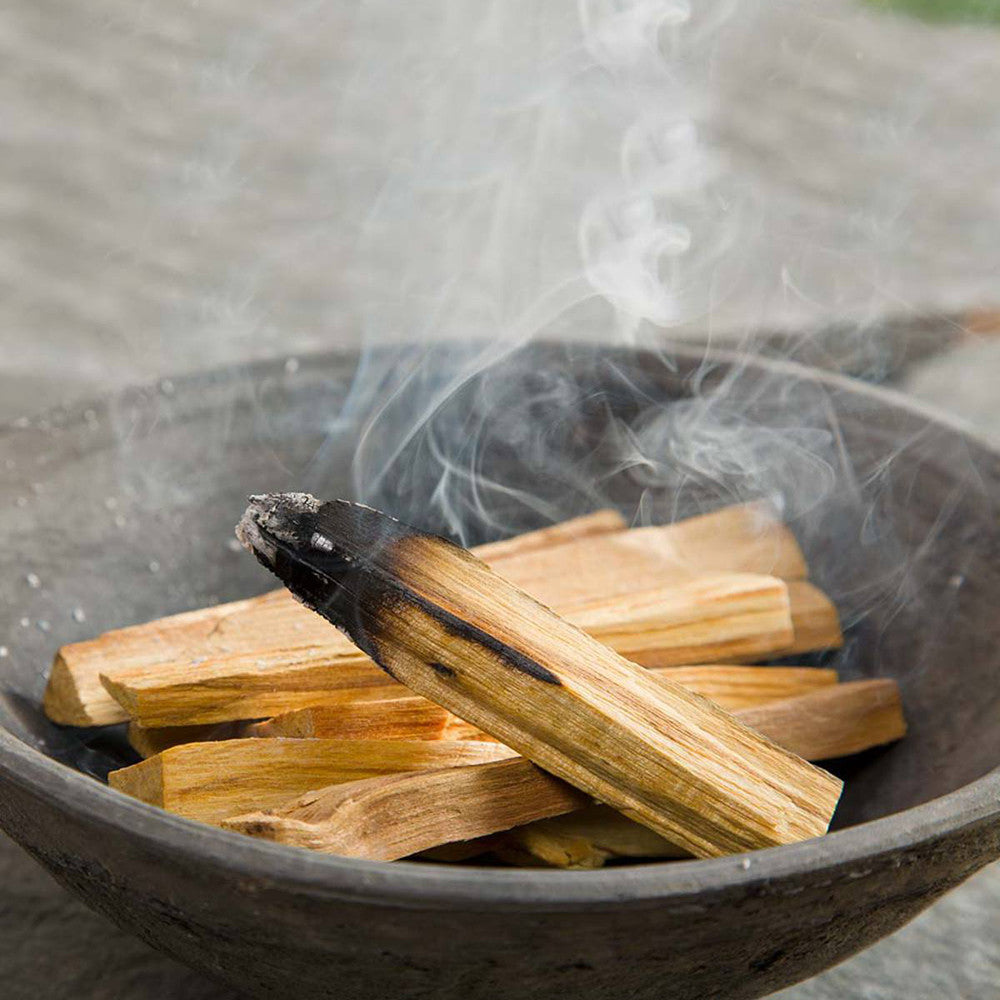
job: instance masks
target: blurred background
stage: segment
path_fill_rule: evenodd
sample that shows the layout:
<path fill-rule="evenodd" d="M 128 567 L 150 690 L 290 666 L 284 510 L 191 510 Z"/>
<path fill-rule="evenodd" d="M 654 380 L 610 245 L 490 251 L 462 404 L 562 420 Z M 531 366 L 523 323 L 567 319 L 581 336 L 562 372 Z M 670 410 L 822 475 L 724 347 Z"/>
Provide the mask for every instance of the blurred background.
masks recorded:
<path fill-rule="evenodd" d="M 134 0 L 12 0 L 0 16 L 0 418 L 9 422 L 137 382 L 169 383 L 185 372 L 279 356 L 292 371 L 307 351 L 484 338 L 506 350 L 537 336 L 654 344 L 676 338 L 775 354 L 895 386 L 1000 437 L 1000 0 L 581 0 L 577 3 L 332 0 L 267 4 L 252 0 L 193 0 L 160 5 Z M 119 933 L 67 897 L 6 843 L 0 847 L 0 977 L 26 997 L 217 998 L 230 997 Z M 786 999 L 1000 997 L 1000 876 L 993 870 L 974 880 L 902 933 L 839 969 L 782 995 Z"/>

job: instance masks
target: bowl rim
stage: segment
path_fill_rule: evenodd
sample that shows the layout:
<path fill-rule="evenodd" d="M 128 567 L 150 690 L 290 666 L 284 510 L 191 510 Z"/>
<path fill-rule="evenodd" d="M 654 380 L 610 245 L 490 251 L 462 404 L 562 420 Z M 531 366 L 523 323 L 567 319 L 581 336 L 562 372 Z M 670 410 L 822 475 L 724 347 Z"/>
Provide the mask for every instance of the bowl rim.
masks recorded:
<path fill-rule="evenodd" d="M 695 897 L 759 886 L 781 895 L 783 882 L 822 871 L 830 872 L 831 882 L 863 877 L 877 858 L 953 835 L 983 822 L 1000 821 L 1000 766 L 948 793 L 907 809 L 796 844 L 714 859 L 642 863 L 587 872 L 440 865 L 420 862 L 390 863 L 334 856 L 259 840 L 179 817 L 127 796 L 43 754 L 0 726 L 0 776 L 37 797 L 50 797 L 60 807 L 94 823 L 115 828 L 150 847 L 168 851 L 175 858 L 221 868 L 237 879 L 275 884 L 310 895 L 419 909 L 562 910 L 621 908 L 642 905 L 694 906 Z M 957 418 L 890 389 L 788 361 L 670 342 L 671 352 L 725 363 L 737 361 L 867 396 L 957 435 L 999 460 L 1000 449 Z M 276 359 L 172 378 L 178 388 L 225 371 L 251 377 L 280 368 L 284 361 Z M 356 356 L 356 352 L 333 350 L 310 355 L 317 362 Z M 69 412 L 83 415 L 94 403 L 73 404 Z M 67 415 L 66 407 L 51 410 Z"/>

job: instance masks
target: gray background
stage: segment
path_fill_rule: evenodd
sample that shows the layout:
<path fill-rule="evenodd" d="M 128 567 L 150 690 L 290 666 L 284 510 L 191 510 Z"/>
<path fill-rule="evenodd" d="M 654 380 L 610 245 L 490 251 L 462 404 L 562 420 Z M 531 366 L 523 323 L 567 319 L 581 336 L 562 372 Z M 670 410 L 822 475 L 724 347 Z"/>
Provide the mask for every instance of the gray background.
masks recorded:
<path fill-rule="evenodd" d="M 684 22 L 682 4 L 624 4 L 617 19 L 602 4 L 323 2 L 281 4 L 222 0 L 157 5 L 126 0 L 12 0 L 0 16 L 0 414 L 6 420 L 124 384 L 217 364 L 375 340 L 487 333 L 511 342 L 538 335 L 648 339 L 666 325 L 674 335 L 746 344 L 755 330 L 786 330 L 795 343 L 838 321 L 825 361 L 861 357 L 863 374 L 889 375 L 881 349 L 869 350 L 885 317 L 940 316 L 941 355 L 912 364 L 899 376 L 908 388 L 1000 437 L 1000 352 L 991 337 L 967 338 L 961 317 L 997 306 L 1000 257 L 1000 33 L 986 27 L 925 24 L 849 2 L 704 3 Z M 230 997 L 87 912 L 9 844 L 0 841 L 0 976 L 5 996 L 129 1000 Z M 977 877 L 902 932 L 843 966 L 781 995 L 786 999 L 1000 997 L 1000 871 Z"/>

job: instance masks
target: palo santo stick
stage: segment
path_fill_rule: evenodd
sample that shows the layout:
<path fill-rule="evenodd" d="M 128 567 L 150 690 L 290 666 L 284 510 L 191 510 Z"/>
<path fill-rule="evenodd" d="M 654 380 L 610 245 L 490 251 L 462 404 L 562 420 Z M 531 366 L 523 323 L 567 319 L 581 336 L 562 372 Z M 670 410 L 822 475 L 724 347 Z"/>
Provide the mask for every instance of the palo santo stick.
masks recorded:
<path fill-rule="evenodd" d="M 384 777 L 310 792 L 271 811 L 260 810 L 224 820 L 221 824 L 225 829 L 319 851 L 372 860 L 394 860 L 444 844 L 471 840 L 546 816 L 552 816 L 586 806 L 589 797 L 520 757 L 506 761 Z"/>
<path fill-rule="evenodd" d="M 676 845 L 653 831 L 606 806 L 595 804 L 569 814 L 537 821 L 508 831 L 493 843 L 484 845 L 502 860 L 518 865 L 544 866 L 571 869 L 597 869 L 613 858 L 679 858 L 689 856 Z"/>
<path fill-rule="evenodd" d="M 809 760 L 822 760 L 857 753 L 903 738 L 907 729 L 896 682 L 886 678 L 851 682 L 816 690 L 810 694 L 736 711 L 737 717 L 774 741 Z M 675 844 L 608 807 L 597 806 L 555 819 L 541 821 L 508 832 L 496 852 L 503 860 L 575 868 L 597 868 L 611 857 L 676 857 L 685 855 Z"/>
<path fill-rule="evenodd" d="M 806 581 L 799 580 L 788 582 L 789 597 L 792 613 L 794 636 L 791 646 L 781 651 L 781 656 L 820 650 L 840 648 L 843 644 L 843 637 L 837 612 L 833 603 L 820 589 Z"/>
<path fill-rule="evenodd" d="M 506 575 L 531 592 L 531 580 L 541 580 L 536 597 L 553 606 L 611 596 L 625 590 L 650 589 L 712 572 L 770 572 L 789 579 L 805 576 L 805 562 L 792 534 L 759 504 L 746 504 L 664 526 L 624 532 L 612 512 L 603 511 L 506 541 L 480 547 L 491 563 L 502 563 Z M 96 639 L 64 646 L 56 657 L 45 696 L 45 711 L 54 722 L 83 726 L 124 722 L 129 715 L 100 683 L 100 675 L 170 663 L 193 667 L 205 664 L 206 681 L 215 684 L 223 675 L 211 665 L 230 656 L 228 667 L 239 674 L 261 673 L 274 663 L 263 656 L 257 666 L 257 651 L 297 649 L 301 654 L 312 647 L 338 643 L 333 651 L 338 657 L 353 649 L 347 641 L 326 635 L 314 618 L 283 589 L 257 598 L 200 610 L 106 633 Z M 623 540 L 593 559 L 587 554 L 603 534 Z M 570 578 L 583 561 L 587 561 L 587 576 Z M 637 561 L 645 567 L 643 578 L 634 571 Z"/>
<path fill-rule="evenodd" d="M 156 728 L 146 728 L 133 721 L 129 723 L 127 733 L 128 742 L 137 753 L 144 758 L 151 757 L 173 747 L 190 743 L 236 739 L 250 734 L 245 723 L 233 722 L 220 724 L 196 725 Z"/>
<path fill-rule="evenodd" d="M 659 669 L 650 672 L 655 676 L 670 681 L 711 700 L 724 709 L 738 713 L 743 709 L 755 706 L 765 706 L 773 702 L 793 698 L 838 685 L 838 674 L 834 669 L 809 667 L 763 667 L 710 664 Z"/>
<path fill-rule="evenodd" d="M 743 722 L 801 756 L 813 761 L 845 756 L 898 740 L 905 735 L 906 727 L 898 686 L 894 680 L 882 678 L 849 682 L 817 690 L 809 694 L 740 710 L 738 714 Z"/>
<path fill-rule="evenodd" d="M 601 536 L 531 553 L 506 563 L 497 569 L 511 582 L 550 607 L 569 607 L 574 603 L 662 587 L 668 582 L 675 584 L 713 573 L 746 573 L 770 575 L 787 580 L 803 579 L 809 574 L 805 559 L 792 532 L 761 502 L 730 507 L 669 525 L 636 528 L 610 536 Z"/>
<path fill-rule="evenodd" d="M 587 538 L 624 531 L 627 527 L 625 520 L 616 510 L 603 509 L 555 524 L 550 526 L 475 547 L 471 550 L 481 559 L 492 565 L 509 558 L 516 557 Z"/>
<path fill-rule="evenodd" d="M 486 734 L 426 699 L 399 685 L 332 693 L 324 704 L 296 710 L 250 726 L 248 735 L 260 737 L 399 739 L 491 739 Z M 838 683 L 836 670 L 807 667 L 762 667 L 706 665 L 655 669 L 650 672 L 711 699 L 721 707 L 732 710 L 792 697 Z M 144 732 L 157 733 L 156 728 Z"/>
<path fill-rule="evenodd" d="M 105 686 L 131 717 L 148 727 L 202 724 L 245 718 L 259 718 L 326 703 L 330 692 L 386 683 L 385 674 L 344 636 L 326 627 L 327 639 L 306 647 L 276 646 L 289 632 L 275 623 L 273 640 L 249 652 L 122 669 L 104 676 Z M 705 577 L 670 588 L 595 601 L 569 609 L 565 616 L 616 650 L 644 665 L 667 666 L 784 650 L 793 642 L 795 609 L 789 607 L 786 583 L 775 578 L 750 574 L 725 574 Z M 312 614 L 314 629 L 326 623 Z M 296 616 L 306 610 L 297 605 Z"/>
<path fill-rule="evenodd" d="M 264 595 L 192 611 L 112 631 L 94 639 L 62 646 L 55 659 L 44 697 L 44 708 L 49 718 L 60 724 L 83 726 L 107 725 L 125 721 L 129 716 L 101 684 L 100 674 L 112 670 L 203 658 L 211 654 L 223 655 L 291 645 L 306 646 L 312 641 L 328 642 L 327 629 L 318 630 L 315 616 L 304 610 L 284 588 Z M 624 530 L 625 520 L 614 510 L 601 510 L 505 540 L 484 545 L 473 551 L 492 563 L 572 541 Z"/>
<path fill-rule="evenodd" d="M 562 616 L 628 659 L 648 667 L 670 666 L 764 656 L 795 642 L 794 625 L 786 582 L 773 577 L 751 574 L 723 574 L 698 578 L 683 584 L 616 596 L 569 606 L 555 606 Z"/>
<path fill-rule="evenodd" d="M 254 498 L 239 527 L 240 540 L 301 599 L 350 632 L 352 639 L 393 676 L 585 792 L 625 812 L 696 855 L 705 857 L 792 842 L 825 833 L 840 794 L 842 782 L 769 742 L 713 704 L 632 664 L 528 597 L 472 555 L 442 539 L 420 534 L 369 508 L 338 501 L 323 504 L 301 493 Z"/>
<path fill-rule="evenodd" d="M 402 739 L 435 740 L 444 738 L 445 726 L 455 717 L 445 709 L 397 684 L 381 687 L 333 693 L 322 705 L 296 710 L 250 726 L 248 735 L 259 737 L 284 737 L 340 739 Z"/>
<path fill-rule="evenodd" d="M 451 816 L 475 806 L 466 782 L 484 772 L 481 766 L 450 769 L 435 781 L 433 803 L 424 802 L 429 790 L 420 775 L 392 783 L 396 815 L 377 793 L 369 799 L 369 783 L 314 793 L 270 811 L 261 810 L 222 823 L 227 828 L 281 842 L 350 856 L 390 858 L 379 846 L 404 836 L 410 808 L 420 811 L 421 838 L 414 852 L 447 843 L 435 837 L 482 837 L 510 827 L 511 802 L 521 796 L 536 813 L 543 813 L 553 779 L 540 771 L 494 768 L 495 773 L 516 775 L 516 791 L 493 779 L 489 789 L 498 801 L 480 814 L 477 826 L 453 827 Z M 906 732 L 897 690 L 892 680 L 869 680 L 827 687 L 793 699 L 738 712 L 740 719 L 752 722 L 766 735 L 782 741 L 787 748 L 815 757 L 841 756 L 900 738 Z M 537 816 L 539 821 L 511 830 L 501 840 L 479 845 L 459 845 L 458 855 L 472 856 L 490 849 L 515 862 L 597 868 L 609 857 L 680 857 L 689 855 L 678 844 L 606 806 L 592 806 L 570 813 L 558 799 L 552 813 Z M 353 804 L 349 812 L 342 811 L 347 800 Z M 365 840 L 374 836 L 376 851 Z"/>
<path fill-rule="evenodd" d="M 310 789 L 396 773 L 484 763 L 513 757 L 513 752 L 497 743 L 449 742 L 267 739 L 241 739 L 176 746 L 133 766 L 109 773 L 110 787 L 181 816 L 213 824 L 240 811 L 279 805 Z"/>

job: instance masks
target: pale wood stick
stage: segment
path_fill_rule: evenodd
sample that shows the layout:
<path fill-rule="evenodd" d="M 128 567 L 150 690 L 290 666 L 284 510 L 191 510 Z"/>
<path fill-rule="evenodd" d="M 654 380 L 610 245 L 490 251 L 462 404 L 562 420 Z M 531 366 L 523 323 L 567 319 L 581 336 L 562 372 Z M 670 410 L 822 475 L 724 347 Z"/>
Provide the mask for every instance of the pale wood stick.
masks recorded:
<path fill-rule="evenodd" d="M 492 562 L 502 563 L 505 573 L 542 578 L 545 592 L 536 595 L 546 603 L 566 603 L 616 594 L 625 580 L 632 591 L 682 582 L 696 575 L 689 564 L 700 546 L 706 548 L 698 573 L 745 571 L 795 578 L 805 575 L 805 564 L 793 536 L 758 504 L 747 504 L 660 527 L 636 529 L 636 541 L 614 546 L 589 567 L 595 571 L 584 581 L 570 579 L 575 567 L 603 533 L 625 536 L 614 513 L 604 511 L 483 548 Z M 166 663 L 196 664 L 232 657 L 233 670 L 242 654 L 252 659 L 257 651 L 291 648 L 303 650 L 333 642 L 284 589 L 256 598 L 196 611 L 106 633 L 96 639 L 64 646 L 56 656 L 45 695 L 45 711 L 54 722 L 81 726 L 109 724 L 127 720 L 128 714 L 100 683 L 100 675 Z M 637 576 L 628 569 L 638 559 L 646 566 L 645 577 Z M 351 648 L 347 643 L 334 647 L 339 656 Z M 545 562 L 546 547 L 559 554 Z"/>
<path fill-rule="evenodd" d="M 810 760 L 821 760 L 853 754 L 898 740 L 905 735 L 906 726 L 897 684 L 889 678 L 849 682 L 796 697 L 738 711 L 737 717 L 774 741 Z M 677 845 L 606 806 L 595 806 L 588 809 L 514 829 L 482 850 L 494 850 L 500 858 L 516 863 L 573 868 L 598 868 L 609 858 L 648 857 L 672 858 L 686 855 Z"/>
<path fill-rule="evenodd" d="M 491 739 L 488 735 L 444 709 L 398 685 L 332 694 L 330 702 L 293 711 L 249 727 L 248 735 L 263 737 L 398 739 Z M 721 707 L 732 710 L 787 698 L 838 683 L 836 670 L 807 667 L 762 667 L 706 665 L 654 669 L 650 672 L 709 698 Z"/>
<path fill-rule="evenodd" d="M 606 534 L 614 534 L 624 531 L 628 526 L 619 512 L 611 509 L 603 509 L 532 531 L 472 548 L 479 558 L 493 565 L 512 557 L 519 557 L 529 553 L 556 547 L 563 544 Z"/>
<path fill-rule="evenodd" d="M 656 858 L 663 859 L 689 857 L 683 850 L 655 832 L 606 806 L 595 804 L 566 815 L 540 820 L 513 829 L 483 845 L 483 853 L 490 851 L 503 861 L 520 866 L 540 866 L 571 869 L 597 869 L 613 858 Z"/>
<path fill-rule="evenodd" d="M 650 672 L 656 677 L 671 681 L 711 700 L 726 710 L 736 712 L 749 707 L 760 706 L 830 688 L 838 684 L 838 675 L 835 669 L 800 666 L 771 667 L 707 664 L 659 669 Z"/>
<path fill-rule="evenodd" d="M 455 717 L 445 709 L 399 685 L 395 685 L 335 693 L 322 705 L 296 710 L 250 726 L 249 735 L 265 738 L 278 737 L 352 739 L 403 739 L 436 740 L 444 738 L 445 726 Z"/>
<path fill-rule="evenodd" d="M 250 652 L 122 669 L 103 676 L 107 689 L 131 717 L 146 727 L 187 725 L 270 716 L 327 702 L 330 692 L 386 683 L 385 674 L 344 636 L 328 628 L 326 642 L 310 646 L 259 647 Z M 582 627 L 615 650 L 644 665 L 665 666 L 729 658 L 787 649 L 794 639 L 795 610 L 789 606 L 787 584 L 775 578 L 750 574 L 725 574 L 701 578 L 677 586 L 577 605 L 567 611 L 566 619 Z"/>
<path fill-rule="evenodd" d="M 805 695 L 740 710 L 739 717 L 748 725 L 803 757 L 815 761 L 850 755 L 900 739 L 906 734 L 906 725 L 897 683 L 892 679 L 881 678 L 849 682 L 820 689 Z"/>
<path fill-rule="evenodd" d="M 790 646 L 779 652 L 785 656 L 814 651 L 840 648 L 844 643 L 838 613 L 832 601 L 816 586 L 806 581 L 789 581 L 788 587 L 793 619 L 794 637 Z"/>
<path fill-rule="evenodd" d="M 467 552 L 439 538 L 418 533 L 369 508 L 339 501 L 323 504 L 301 493 L 254 498 L 239 527 L 240 540 L 304 602 L 340 625 L 393 676 L 597 799 L 615 806 L 695 854 L 705 857 L 791 842 L 825 833 L 842 788 L 840 780 L 774 745 L 707 700 L 632 664 L 539 604 Z"/>
<path fill-rule="evenodd" d="M 806 756 L 840 756 L 896 740 L 906 733 L 896 682 L 881 679 L 852 682 L 822 689 L 791 699 L 737 713 L 743 721 L 752 720 L 763 734 Z M 571 813 L 558 802 L 554 812 L 491 841 L 456 845 L 455 852 L 443 851 L 444 860 L 460 859 L 493 850 L 515 862 L 587 868 L 598 867 L 610 857 L 680 857 L 689 855 L 678 844 L 606 806 L 592 806 Z M 396 798 L 400 811 L 395 817 L 382 811 L 381 799 L 375 810 L 367 814 L 360 803 L 348 817 L 339 812 L 344 798 L 320 791 L 268 811 L 262 810 L 225 822 L 223 826 L 276 841 L 340 853 L 362 852 L 356 856 L 371 857 L 362 841 L 376 826 L 405 826 L 409 819 L 408 798 Z M 467 784 L 454 773 L 480 770 L 476 767 L 454 769 L 435 783 L 437 816 L 431 814 L 429 805 L 418 803 L 427 790 L 421 779 L 415 776 L 393 786 L 397 796 L 410 795 L 421 811 L 422 850 L 429 848 L 433 837 L 449 838 L 454 828 L 450 825 L 452 812 L 469 808 Z M 517 793 L 539 813 L 545 808 L 551 780 L 540 772 L 517 772 Z M 498 794 L 498 799 L 470 836 L 482 837 L 509 828 L 513 809 L 510 795 Z M 376 843 L 395 843 L 401 835 L 393 829 L 378 829 Z M 545 779 L 534 783 L 532 775 Z M 354 802 L 365 803 L 361 795 Z"/>
<path fill-rule="evenodd" d="M 554 605 L 560 615 L 626 658 L 648 667 L 717 662 L 768 655 L 795 642 L 794 618 L 788 595 L 788 585 L 778 578 L 751 574 L 724 574 L 701 577 L 683 584 L 603 598 L 569 606 Z"/>
<path fill-rule="evenodd" d="M 157 728 L 146 728 L 133 721 L 129 723 L 127 731 L 128 742 L 137 753 L 144 758 L 152 757 L 172 747 L 191 743 L 235 739 L 250 735 L 248 723 L 232 722 L 219 724 L 197 725 Z"/>
<path fill-rule="evenodd" d="M 529 553 L 498 568 L 508 580 L 548 606 L 568 607 L 577 602 L 653 589 L 714 573 L 746 572 L 794 580 L 808 576 L 806 561 L 792 532 L 778 520 L 766 504 L 752 503 L 735 506 L 670 525 L 635 528 L 612 536 L 600 536 L 545 550 Z"/>
<path fill-rule="evenodd" d="M 44 697 L 44 708 L 49 718 L 58 723 L 79 726 L 106 725 L 126 721 L 129 716 L 100 683 L 100 674 L 110 669 L 125 669 L 187 659 L 195 660 L 213 653 L 220 655 L 329 641 L 324 631 L 318 630 L 316 621 L 284 588 L 261 596 L 199 609 L 112 631 L 94 639 L 62 646 L 55 659 Z M 571 541 L 621 531 L 626 527 L 623 517 L 614 510 L 598 511 L 475 549 L 482 557 L 497 562 Z"/>
<path fill-rule="evenodd" d="M 521 758 L 504 761 L 372 779 L 311 792 L 270 812 L 261 810 L 221 821 L 223 828 L 282 843 L 347 856 L 377 860 L 393 860 L 455 841 L 466 841 L 533 820 L 575 810 L 589 803 L 586 795 Z"/>
<path fill-rule="evenodd" d="M 512 758 L 513 752 L 498 743 L 459 742 L 262 739 L 239 739 L 176 746 L 133 766 L 111 772 L 108 785 L 124 793 L 184 817 L 214 823 L 241 811 L 278 805 L 310 789 L 390 774 L 475 764 Z"/>

